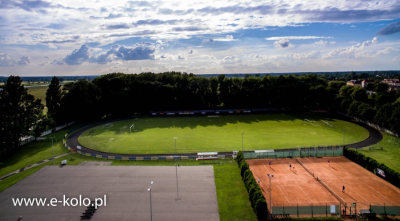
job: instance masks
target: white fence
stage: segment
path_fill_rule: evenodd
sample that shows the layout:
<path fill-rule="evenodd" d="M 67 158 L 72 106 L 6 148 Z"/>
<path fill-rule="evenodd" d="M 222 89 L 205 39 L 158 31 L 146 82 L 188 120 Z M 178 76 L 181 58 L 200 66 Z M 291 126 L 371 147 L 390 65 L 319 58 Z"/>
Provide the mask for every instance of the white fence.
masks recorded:
<path fill-rule="evenodd" d="M 28 143 L 36 139 L 35 138 L 34 136 L 24 136 L 26 137 L 21 137 L 20 140 L 20 146 Z M 56 131 L 57 131 L 73 124 L 77 122 L 78 121 L 74 121 L 57 127 L 56 126 Z M 46 131 L 41 134 L 41 137 L 52 133 L 52 129 L 47 131 Z"/>
<path fill-rule="evenodd" d="M 378 125 L 371 123 L 367 121 L 365 121 L 356 117 L 348 116 L 348 115 L 338 111 L 336 112 L 344 116 L 354 119 L 358 121 L 366 124 L 374 128 L 385 132 L 394 136 L 398 137 L 398 135 L 391 131 Z"/>

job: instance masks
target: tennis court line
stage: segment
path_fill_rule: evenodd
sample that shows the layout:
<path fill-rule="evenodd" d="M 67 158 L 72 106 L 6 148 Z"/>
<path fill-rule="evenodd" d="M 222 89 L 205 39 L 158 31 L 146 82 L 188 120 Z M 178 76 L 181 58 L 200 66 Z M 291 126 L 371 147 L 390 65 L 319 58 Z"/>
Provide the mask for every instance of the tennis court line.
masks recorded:
<path fill-rule="evenodd" d="M 288 174 L 290 173 L 284 168 L 282 164 L 280 164 L 282 167 L 287 173 Z"/>
<path fill-rule="evenodd" d="M 292 204 L 291 203 L 283 192 L 279 186 L 280 185 L 277 185 L 280 190 L 288 202 L 288 203 Z"/>
<path fill-rule="evenodd" d="M 340 164 L 334 163 L 336 165 L 348 173 L 351 174 L 351 173 L 339 165 Z"/>
<path fill-rule="evenodd" d="M 375 189 L 368 185 L 369 184 L 363 183 L 372 190 L 374 191 L 386 199 L 392 203 L 394 202 L 392 201 L 380 193 L 375 190 Z"/>
<path fill-rule="evenodd" d="M 267 167 L 266 168 L 265 164 L 263 164 L 265 168 L 268 172 L 270 174 L 271 174 Z"/>
<path fill-rule="evenodd" d="M 323 166 L 318 162 L 314 162 L 310 160 L 309 159 L 309 158 L 306 159 L 315 164 L 316 163 L 320 165 L 320 167 L 324 168 L 326 170 L 330 173 L 336 176 L 335 174 L 334 174 Z"/>
<path fill-rule="evenodd" d="M 350 187 L 349 185 L 346 185 L 346 187 L 350 188 L 353 192 L 360 196 L 361 198 L 365 200 L 365 202 L 367 202 L 369 201 L 364 198 Z"/>
<path fill-rule="evenodd" d="M 309 195 L 305 193 L 303 189 L 302 189 L 300 185 L 298 185 L 299 187 L 303 192 L 310 200 L 312 202 L 313 202 L 309 196 L 307 196 Z"/>

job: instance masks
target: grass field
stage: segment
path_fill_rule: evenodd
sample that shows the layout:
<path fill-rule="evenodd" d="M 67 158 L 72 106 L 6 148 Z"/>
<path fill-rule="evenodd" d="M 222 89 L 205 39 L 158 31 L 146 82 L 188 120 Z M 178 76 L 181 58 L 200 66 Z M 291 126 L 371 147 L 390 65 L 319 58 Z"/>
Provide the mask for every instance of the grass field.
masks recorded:
<path fill-rule="evenodd" d="M 104 152 L 127 154 L 170 154 L 175 152 L 174 137 L 178 137 L 177 142 L 177 153 L 191 153 L 213 151 L 230 151 L 242 149 L 242 132 L 243 134 L 243 150 L 294 148 L 302 146 L 306 147 L 322 145 L 343 145 L 343 133 L 342 129 L 346 129 L 345 140 L 347 144 L 365 140 L 369 135 L 368 131 L 357 125 L 345 121 L 334 119 L 328 119 L 313 115 L 302 116 L 283 114 L 261 114 L 259 115 L 246 115 L 211 117 L 182 117 L 160 118 L 141 118 L 114 122 L 110 128 L 103 125 L 92 128 L 84 132 L 78 139 L 81 144 L 87 147 Z M 134 123 L 136 132 L 129 133 L 129 127 Z M 330 123 L 333 127 L 327 126 L 322 120 Z M 304 121 L 305 117 L 313 122 Z"/>
<path fill-rule="evenodd" d="M 379 162 L 384 164 L 394 170 L 400 173 L 400 138 L 392 136 L 392 135 L 385 133 L 383 133 L 384 137 L 382 141 L 381 142 L 377 144 L 372 146 L 373 147 L 381 147 L 384 149 L 379 149 L 367 150 L 369 148 L 365 148 L 366 150 L 358 150 L 362 153 L 369 157 L 373 158 Z"/>
<path fill-rule="evenodd" d="M 49 86 L 33 86 L 31 87 L 27 87 L 29 95 L 30 94 L 31 94 L 37 98 L 41 99 L 43 105 L 44 104 L 45 106 L 46 102 L 46 94 L 48 87 Z"/>

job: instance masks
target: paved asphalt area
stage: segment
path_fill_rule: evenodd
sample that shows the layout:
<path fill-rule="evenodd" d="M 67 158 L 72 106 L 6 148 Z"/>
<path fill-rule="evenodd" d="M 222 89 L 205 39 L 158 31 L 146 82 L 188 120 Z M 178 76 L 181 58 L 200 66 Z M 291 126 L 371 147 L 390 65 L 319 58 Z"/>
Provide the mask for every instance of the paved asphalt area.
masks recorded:
<path fill-rule="evenodd" d="M 85 212 L 87 206 L 63 206 L 63 202 L 59 202 L 56 206 L 14 206 L 12 198 L 47 198 L 46 205 L 50 202 L 51 198 L 55 198 L 59 201 L 63 201 L 63 195 L 69 199 L 68 204 L 76 202 L 71 198 L 89 198 L 92 202 L 96 198 L 103 198 L 106 194 L 106 205 L 98 207 L 91 220 L 95 221 L 116 220 L 120 221 L 129 220 L 150 220 L 150 193 L 148 189 L 152 180 L 154 182 L 151 189 L 152 210 L 153 220 L 174 221 L 200 220 L 219 221 L 219 216 L 213 166 L 178 166 L 178 184 L 180 200 L 176 200 L 177 195 L 176 171 L 174 166 L 53 166 L 46 166 L 11 187 L 0 193 L 0 221 L 15 221 L 21 215 L 23 220 L 36 221 L 47 221 L 80 220 L 81 214 Z M 83 202 L 87 204 L 88 200 Z"/>

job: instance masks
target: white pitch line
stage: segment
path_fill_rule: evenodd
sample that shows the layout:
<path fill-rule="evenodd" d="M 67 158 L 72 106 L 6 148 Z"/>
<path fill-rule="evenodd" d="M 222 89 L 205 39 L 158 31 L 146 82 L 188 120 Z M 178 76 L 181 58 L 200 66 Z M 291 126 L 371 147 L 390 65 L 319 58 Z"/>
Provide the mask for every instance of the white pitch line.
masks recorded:
<path fill-rule="evenodd" d="M 279 186 L 280 185 L 277 185 L 280 190 L 288 202 L 288 203 L 292 204 L 291 203 L 283 192 Z"/>

